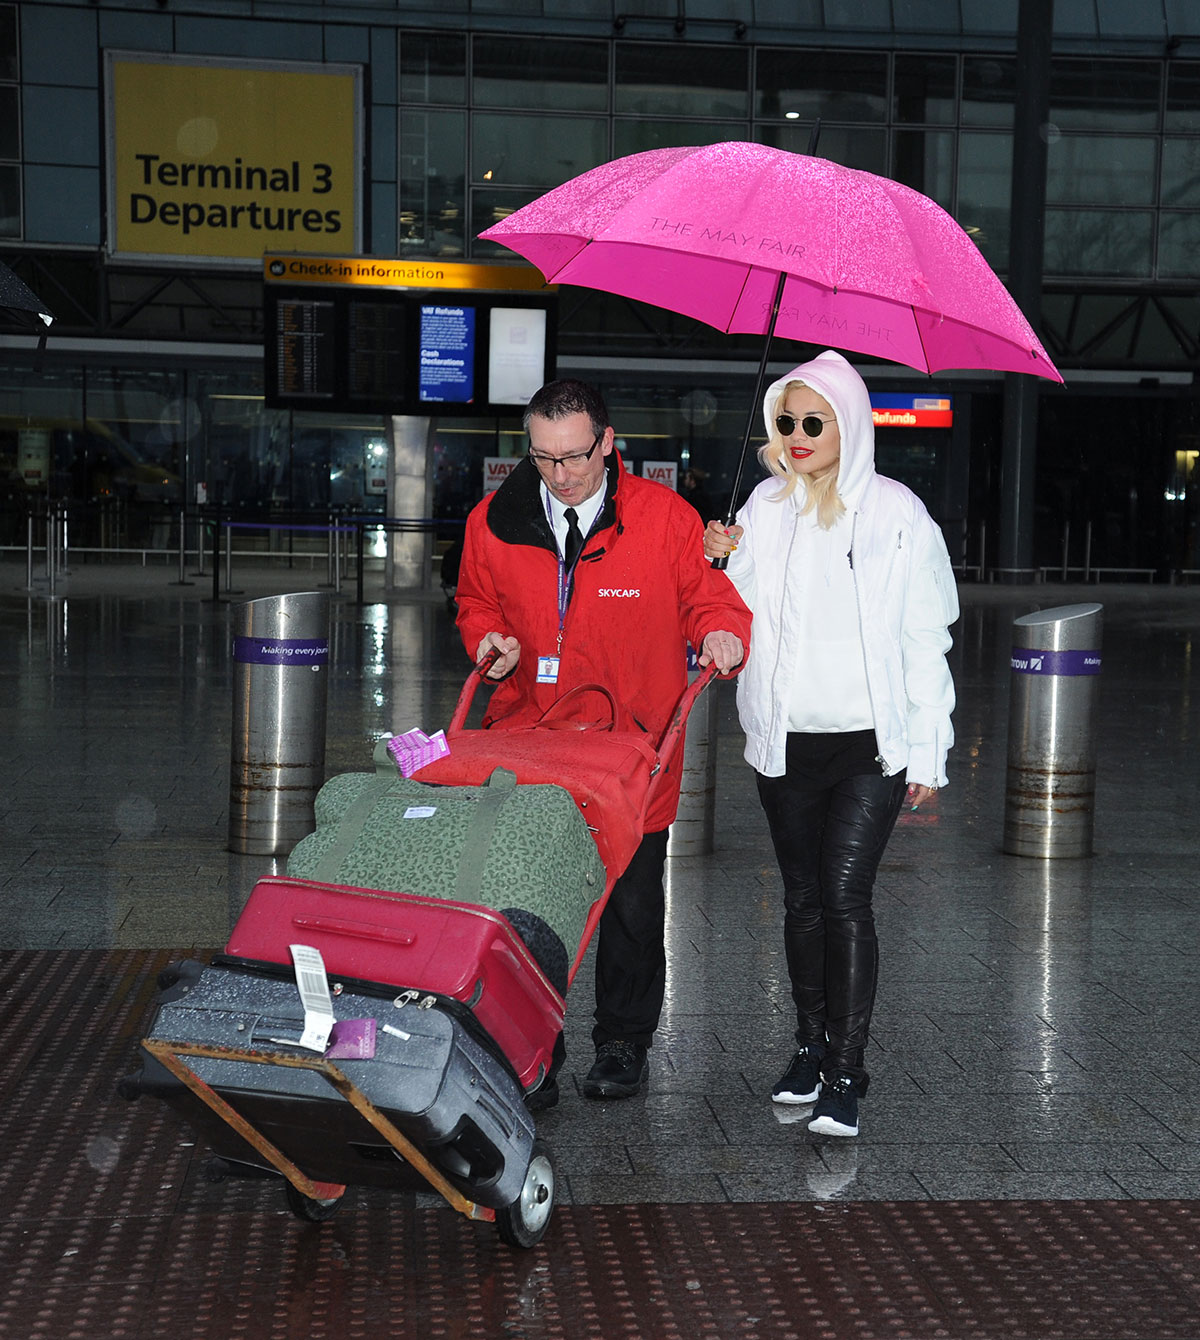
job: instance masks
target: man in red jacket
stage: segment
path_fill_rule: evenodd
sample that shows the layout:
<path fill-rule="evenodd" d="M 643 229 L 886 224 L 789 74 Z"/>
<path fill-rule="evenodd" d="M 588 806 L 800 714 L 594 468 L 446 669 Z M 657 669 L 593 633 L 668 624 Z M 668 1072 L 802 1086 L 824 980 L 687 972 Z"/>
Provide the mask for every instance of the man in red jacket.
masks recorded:
<path fill-rule="evenodd" d="M 695 510 L 669 489 L 627 473 L 617 452 L 605 402 L 595 386 L 561 379 L 535 393 L 524 415 L 530 450 L 497 491 L 474 508 L 468 519 L 458 589 L 458 626 L 468 652 L 480 661 L 494 646 L 501 654 L 489 673 L 498 682 L 483 724 L 499 729 L 529 724 L 577 684 L 602 683 L 651 738 L 660 737 L 686 684 L 686 643 L 699 649 L 699 662 L 729 674 L 744 660 L 752 617 L 730 582 L 703 557 L 701 520 Z M 647 816 L 644 838 L 624 874 L 616 883 L 600 921 L 596 964 L 595 1061 L 581 1087 L 588 1098 L 619 1098 L 637 1094 L 648 1073 L 647 1052 L 661 1016 L 666 977 L 663 872 L 669 826 L 678 807 L 678 768 L 673 788 L 664 787 Z M 554 1077 L 537 1095 L 543 1108 L 558 1100 Z"/>

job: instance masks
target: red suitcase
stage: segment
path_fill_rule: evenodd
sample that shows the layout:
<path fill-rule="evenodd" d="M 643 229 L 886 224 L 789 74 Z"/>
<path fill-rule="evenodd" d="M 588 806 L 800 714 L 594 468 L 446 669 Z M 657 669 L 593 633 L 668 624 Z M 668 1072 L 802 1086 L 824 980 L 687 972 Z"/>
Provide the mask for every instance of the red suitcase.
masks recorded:
<path fill-rule="evenodd" d="M 503 914 L 475 905 L 282 877 L 264 877 L 257 882 L 224 950 L 233 957 L 291 966 L 290 944 L 303 943 L 319 949 L 329 974 L 451 996 L 468 1006 L 510 1063 L 527 1090 L 549 1072 L 552 1051 L 563 1022 L 565 1004 Z"/>

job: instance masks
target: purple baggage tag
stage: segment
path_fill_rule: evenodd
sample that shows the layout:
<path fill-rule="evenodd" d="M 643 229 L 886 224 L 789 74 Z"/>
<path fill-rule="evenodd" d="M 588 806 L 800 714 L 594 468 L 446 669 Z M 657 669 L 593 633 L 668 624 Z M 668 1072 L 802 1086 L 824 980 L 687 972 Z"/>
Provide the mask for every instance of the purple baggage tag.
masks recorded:
<path fill-rule="evenodd" d="M 376 1020 L 372 1018 L 341 1020 L 334 1023 L 330 1036 L 330 1042 L 324 1054 L 326 1059 L 373 1059 L 376 1049 Z"/>

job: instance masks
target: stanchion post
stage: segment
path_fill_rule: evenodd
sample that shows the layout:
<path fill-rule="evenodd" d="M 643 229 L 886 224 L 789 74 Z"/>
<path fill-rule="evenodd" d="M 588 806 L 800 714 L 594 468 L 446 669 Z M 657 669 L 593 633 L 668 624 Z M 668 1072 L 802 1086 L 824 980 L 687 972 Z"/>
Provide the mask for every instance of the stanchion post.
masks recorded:
<path fill-rule="evenodd" d="M 219 557 L 219 544 L 221 520 L 220 513 L 213 514 L 212 525 L 212 545 L 211 549 L 212 567 L 212 599 L 215 603 L 220 600 L 219 581 L 220 566 Z"/>
<path fill-rule="evenodd" d="M 341 554 L 342 532 L 339 524 L 331 530 L 331 538 L 334 562 L 333 575 L 333 589 L 336 594 L 340 594 L 341 576 Z"/>
<path fill-rule="evenodd" d="M 204 515 L 202 511 L 196 515 L 196 557 L 197 571 L 192 575 L 202 578 L 206 576 L 204 543 L 205 537 L 205 526 Z"/>
<path fill-rule="evenodd" d="M 180 586 L 191 585 L 194 584 L 186 578 L 186 510 L 182 507 L 179 512 L 178 579 L 172 584 Z"/>
<path fill-rule="evenodd" d="M 49 507 L 47 513 L 46 550 L 46 560 L 48 591 L 49 596 L 54 597 L 56 585 L 58 540 L 57 534 L 58 520 L 57 507 Z"/>

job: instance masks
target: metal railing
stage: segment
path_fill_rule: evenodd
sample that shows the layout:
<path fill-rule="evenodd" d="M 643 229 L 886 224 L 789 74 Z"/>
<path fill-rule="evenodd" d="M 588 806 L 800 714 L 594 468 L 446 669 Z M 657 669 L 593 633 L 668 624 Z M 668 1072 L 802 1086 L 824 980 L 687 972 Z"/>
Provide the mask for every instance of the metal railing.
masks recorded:
<path fill-rule="evenodd" d="M 153 525 L 162 538 L 158 544 L 75 544 L 82 521 L 96 522 L 87 509 L 61 499 L 24 509 L 6 527 L 13 538 L 23 530 L 23 543 L 0 544 L 0 553 L 22 553 L 26 562 L 25 589 L 55 595 L 72 561 L 133 562 L 143 568 L 159 562 L 176 566 L 175 586 L 193 585 L 191 578 L 211 577 L 213 600 L 240 595 L 234 584 L 235 564 L 284 562 L 314 572 L 321 563 L 326 567 L 326 585 L 340 595 L 343 583 L 354 569 L 357 602 L 364 603 L 364 577 L 373 560 L 367 549 L 371 536 L 392 533 L 430 533 L 436 536 L 461 533 L 465 521 L 440 518 L 403 518 L 329 511 L 323 521 L 314 513 L 261 517 L 215 508 L 163 509 L 153 514 Z M 237 535 L 261 538 L 265 544 L 236 544 Z M 287 536 L 287 549 L 271 547 L 273 536 Z M 429 582 L 435 582 L 437 557 Z"/>

